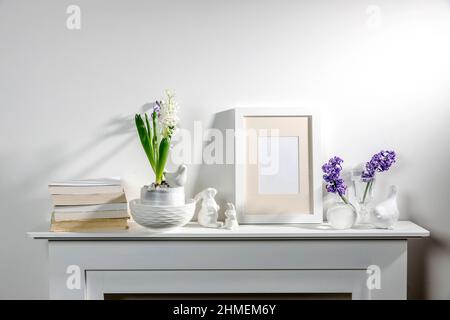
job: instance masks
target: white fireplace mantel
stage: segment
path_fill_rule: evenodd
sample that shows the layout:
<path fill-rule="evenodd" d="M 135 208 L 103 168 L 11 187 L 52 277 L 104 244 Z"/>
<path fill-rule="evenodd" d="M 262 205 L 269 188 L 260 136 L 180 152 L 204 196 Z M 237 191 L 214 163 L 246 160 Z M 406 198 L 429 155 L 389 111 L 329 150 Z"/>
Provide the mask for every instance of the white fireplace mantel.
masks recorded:
<path fill-rule="evenodd" d="M 50 272 L 50 297 L 56 299 L 103 299 L 106 294 L 223 294 L 332 293 L 350 294 L 353 299 L 405 299 L 407 283 L 407 239 L 428 237 L 430 232 L 409 221 L 400 221 L 390 230 L 358 227 L 348 230 L 334 230 L 325 225 L 243 225 L 236 231 L 200 228 L 197 224 L 190 224 L 178 230 L 165 233 L 152 233 L 132 222 L 127 231 L 90 233 L 55 233 L 44 230 L 27 233 L 31 238 L 48 240 Z M 367 286 L 368 278 L 379 271 L 380 288 Z M 79 282 L 74 281 L 74 277 L 79 277 Z"/>

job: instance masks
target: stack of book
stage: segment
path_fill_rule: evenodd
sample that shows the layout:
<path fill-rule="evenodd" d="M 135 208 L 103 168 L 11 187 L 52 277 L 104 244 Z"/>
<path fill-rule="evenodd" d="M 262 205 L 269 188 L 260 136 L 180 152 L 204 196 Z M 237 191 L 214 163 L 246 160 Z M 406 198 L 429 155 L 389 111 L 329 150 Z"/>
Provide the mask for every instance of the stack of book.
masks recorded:
<path fill-rule="evenodd" d="M 128 214 L 126 197 L 120 179 L 112 178 L 102 179 L 75 180 L 60 182 L 54 182 L 49 185 L 49 189 L 54 205 L 54 210 L 51 221 L 51 231 L 58 232 L 72 232 L 101 231 L 122 230 L 127 229 Z"/>

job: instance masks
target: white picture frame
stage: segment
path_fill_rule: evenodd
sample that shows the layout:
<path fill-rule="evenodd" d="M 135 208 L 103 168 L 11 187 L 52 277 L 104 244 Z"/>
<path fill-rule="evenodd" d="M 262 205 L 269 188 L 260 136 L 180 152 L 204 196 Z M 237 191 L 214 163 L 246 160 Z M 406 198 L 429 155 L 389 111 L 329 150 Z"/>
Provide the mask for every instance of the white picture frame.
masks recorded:
<path fill-rule="evenodd" d="M 322 175 L 320 163 L 320 126 L 319 115 L 316 111 L 303 108 L 293 108 L 253 107 L 251 108 L 234 108 L 234 115 L 235 143 L 235 152 L 234 156 L 235 160 L 234 180 L 235 182 L 234 195 L 238 221 L 243 224 L 256 224 L 321 223 L 323 222 L 322 195 Z M 245 120 L 250 117 L 304 117 L 308 118 L 309 160 L 308 172 L 309 178 L 309 190 L 310 204 L 308 212 L 296 212 L 292 213 L 274 214 L 270 212 L 258 212 L 258 214 L 250 214 L 245 211 L 247 183 L 247 167 L 245 160 L 247 137 L 238 133 L 245 131 Z"/>

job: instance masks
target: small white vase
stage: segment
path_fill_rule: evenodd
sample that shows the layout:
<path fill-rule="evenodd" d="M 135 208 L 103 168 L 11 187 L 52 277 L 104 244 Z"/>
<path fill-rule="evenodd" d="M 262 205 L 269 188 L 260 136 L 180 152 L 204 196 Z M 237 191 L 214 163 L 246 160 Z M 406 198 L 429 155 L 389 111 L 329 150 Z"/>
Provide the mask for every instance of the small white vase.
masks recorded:
<path fill-rule="evenodd" d="M 348 229 L 352 227 L 356 222 L 358 216 L 353 206 L 349 204 L 339 203 L 334 205 L 327 210 L 327 219 L 329 224 L 335 229 L 343 230 L 344 229 Z"/>

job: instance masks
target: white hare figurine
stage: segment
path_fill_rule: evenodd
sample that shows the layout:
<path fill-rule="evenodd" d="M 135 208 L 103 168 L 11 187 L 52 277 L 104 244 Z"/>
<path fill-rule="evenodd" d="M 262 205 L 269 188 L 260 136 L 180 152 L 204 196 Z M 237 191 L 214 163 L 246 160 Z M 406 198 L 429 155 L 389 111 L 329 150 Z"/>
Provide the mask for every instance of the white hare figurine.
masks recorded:
<path fill-rule="evenodd" d="M 236 211 L 234 205 L 231 203 L 227 203 L 227 209 L 225 212 L 226 219 L 225 220 L 224 228 L 231 230 L 236 230 L 240 227 L 239 226 L 236 216 Z"/>
<path fill-rule="evenodd" d="M 387 199 L 376 206 L 370 213 L 370 222 L 378 228 L 391 229 L 394 224 L 399 218 L 399 211 L 397 205 L 397 190 L 398 190 L 397 186 L 391 186 L 390 194 Z"/>
<path fill-rule="evenodd" d="M 217 190 L 213 188 L 207 188 L 197 194 L 194 198 L 195 202 L 201 200 L 201 207 L 198 216 L 197 220 L 200 225 L 204 227 L 214 228 L 218 228 L 222 227 L 222 223 L 217 221 L 218 219 L 218 213 L 220 206 L 216 202 L 214 198 L 217 193 Z"/>

